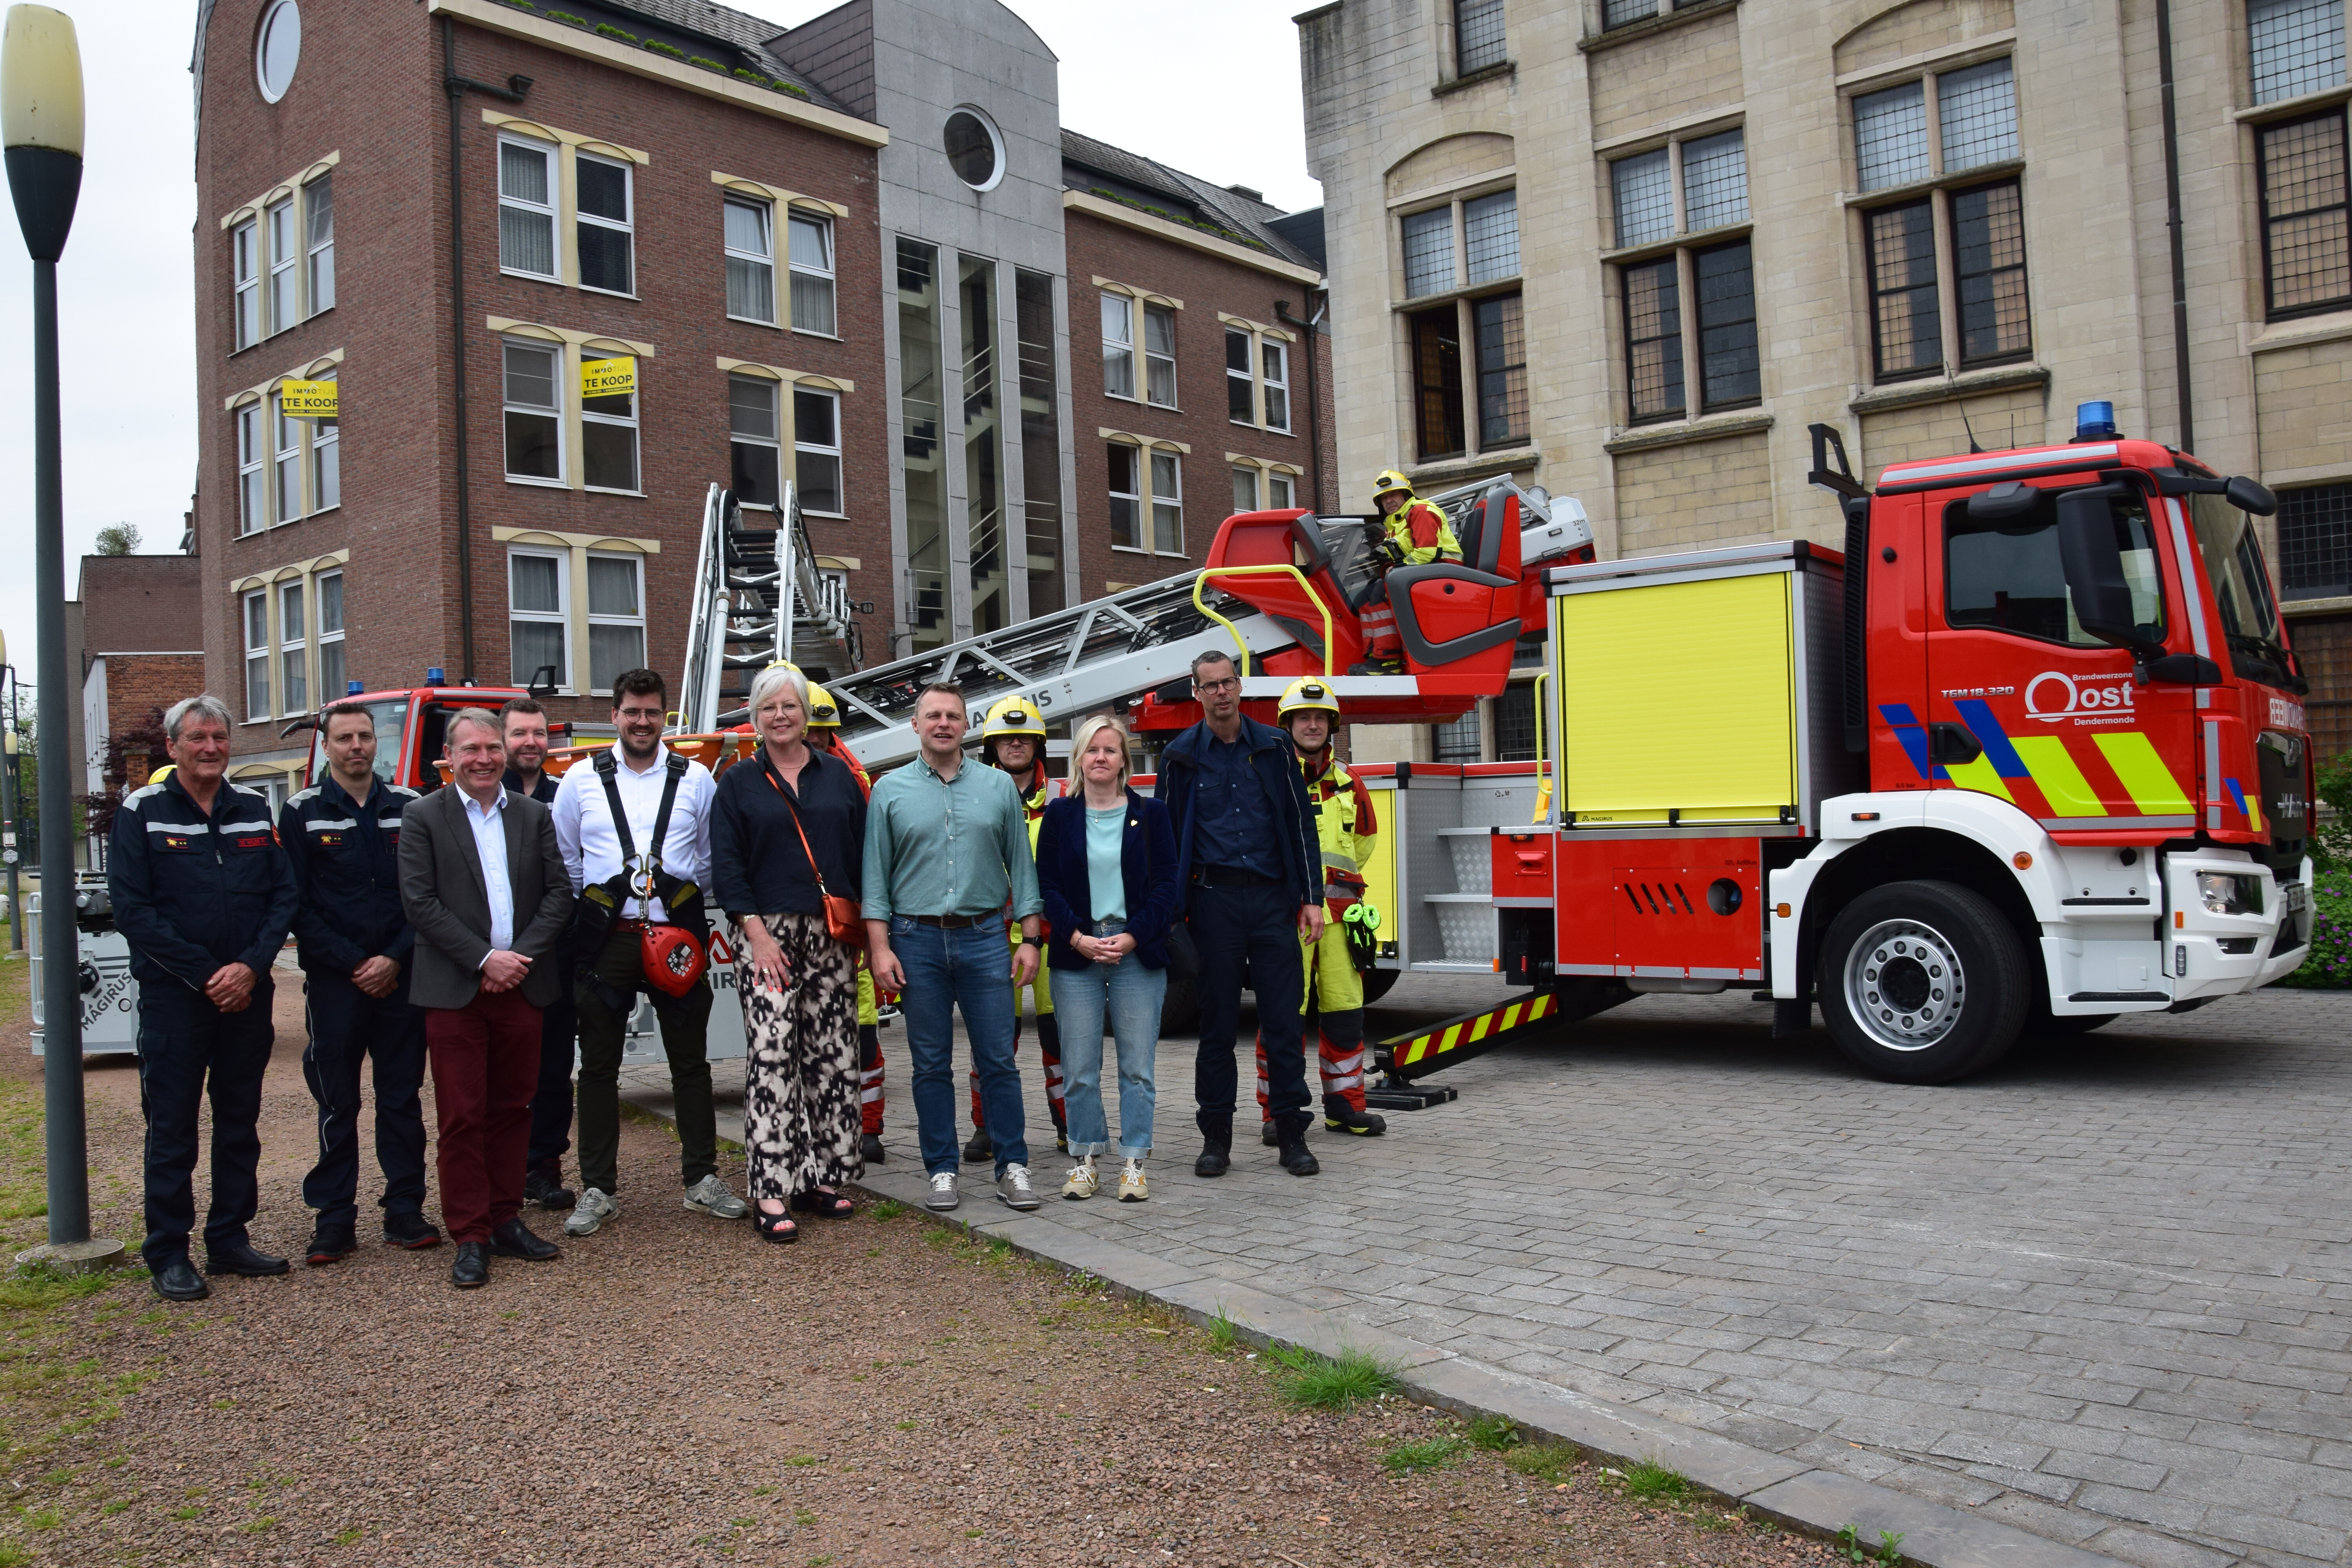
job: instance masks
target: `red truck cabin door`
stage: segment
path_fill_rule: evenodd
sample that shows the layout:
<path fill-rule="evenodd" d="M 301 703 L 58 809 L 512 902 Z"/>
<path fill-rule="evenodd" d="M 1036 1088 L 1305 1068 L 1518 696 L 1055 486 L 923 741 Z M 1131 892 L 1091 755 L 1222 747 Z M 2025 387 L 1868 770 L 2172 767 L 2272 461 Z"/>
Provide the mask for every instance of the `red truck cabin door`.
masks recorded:
<path fill-rule="evenodd" d="M 1926 497 L 1929 600 L 1927 691 L 1922 732 L 1905 740 L 1932 788 L 1972 789 L 2008 800 L 2053 831 L 2187 830 L 2195 826 L 2194 689 L 2186 685 L 2135 681 L 2133 654 L 2094 638 L 2076 621 L 2062 561 L 2055 490 L 2044 489 L 2031 509 L 2004 517 L 1971 516 L 1967 496 L 1936 492 Z M 2107 502 L 2137 625 L 2143 637 L 2182 645 L 2177 568 L 2147 500 L 2119 495 Z"/>

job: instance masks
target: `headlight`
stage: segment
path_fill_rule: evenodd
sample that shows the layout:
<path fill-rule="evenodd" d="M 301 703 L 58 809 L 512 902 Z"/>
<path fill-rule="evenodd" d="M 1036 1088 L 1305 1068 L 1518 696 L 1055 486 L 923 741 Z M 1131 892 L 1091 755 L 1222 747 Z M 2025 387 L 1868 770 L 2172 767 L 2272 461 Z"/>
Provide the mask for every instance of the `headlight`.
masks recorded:
<path fill-rule="evenodd" d="M 2197 875 L 2200 896 L 2208 912 L 2222 915 L 2260 914 L 2262 907 L 2260 897 L 2251 878 L 2215 871 L 2200 871 Z"/>

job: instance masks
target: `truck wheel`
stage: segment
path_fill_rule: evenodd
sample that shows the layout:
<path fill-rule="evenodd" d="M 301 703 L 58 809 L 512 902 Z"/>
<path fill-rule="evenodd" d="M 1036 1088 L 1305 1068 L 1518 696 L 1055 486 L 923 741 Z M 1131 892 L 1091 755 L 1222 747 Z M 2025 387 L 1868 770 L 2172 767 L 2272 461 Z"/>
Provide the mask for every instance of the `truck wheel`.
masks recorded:
<path fill-rule="evenodd" d="M 1360 975 L 1363 998 L 1367 1005 L 1379 1002 L 1392 989 L 1402 975 L 1402 970 L 1385 969 L 1374 969 Z"/>
<path fill-rule="evenodd" d="M 1198 1033 L 1200 1019 L 1200 1001 L 1196 981 L 1175 980 L 1171 975 L 1165 987 L 1160 1029 L 1162 1037 L 1191 1035 Z"/>
<path fill-rule="evenodd" d="M 1819 955 L 1816 993 L 1833 1039 L 1853 1061 L 1883 1079 L 1916 1084 L 1946 1083 L 1990 1064 L 2011 1047 L 2026 1021 L 2032 970 L 2020 937 L 1991 901 L 1959 884 L 1914 880 L 1874 889 L 1854 899 L 1830 924 Z"/>

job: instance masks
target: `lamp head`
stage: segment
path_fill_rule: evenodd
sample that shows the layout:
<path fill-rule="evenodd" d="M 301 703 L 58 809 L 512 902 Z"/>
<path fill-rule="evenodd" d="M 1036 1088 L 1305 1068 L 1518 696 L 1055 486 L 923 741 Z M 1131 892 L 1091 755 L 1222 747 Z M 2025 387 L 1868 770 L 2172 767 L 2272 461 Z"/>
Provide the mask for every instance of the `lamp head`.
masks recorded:
<path fill-rule="evenodd" d="M 33 4 L 10 6 L 0 37 L 0 145 L 4 145 L 7 176 L 28 250 L 37 261 L 55 261 L 63 250 L 77 204 L 81 174 L 84 134 L 83 83 L 76 33 L 71 18 L 62 12 Z"/>

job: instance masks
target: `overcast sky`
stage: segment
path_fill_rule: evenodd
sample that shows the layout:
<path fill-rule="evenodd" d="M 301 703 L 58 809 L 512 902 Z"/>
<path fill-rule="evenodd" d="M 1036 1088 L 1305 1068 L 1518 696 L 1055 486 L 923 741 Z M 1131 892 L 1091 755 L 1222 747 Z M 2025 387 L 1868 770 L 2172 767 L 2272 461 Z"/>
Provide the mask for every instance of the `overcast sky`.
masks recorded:
<path fill-rule="evenodd" d="M 176 550 L 196 470 L 191 235 L 194 216 L 191 0 L 134 0 L 100 8 L 84 0 L 52 0 L 80 23 L 89 125 L 84 183 L 73 236 L 59 267 L 65 477 L 66 593 L 77 594 L 78 560 L 100 527 L 124 521 L 140 528 L 145 553 Z M 1009 0 L 1059 56 L 1064 123 L 1220 184 L 1243 183 L 1292 210 L 1318 205 L 1320 193 L 1305 168 L 1294 10 L 1304 6 L 1273 0 L 1190 0 L 1181 27 L 1168 27 L 1166 7 L 1136 0 Z M 0 626 L 29 690 L 34 680 L 36 607 L 31 529 L 30 267 L 12 223 L 0 237 Z M 791 26 L 830 8 L 833 0 L 733 0 L 740 7 Z"/>

